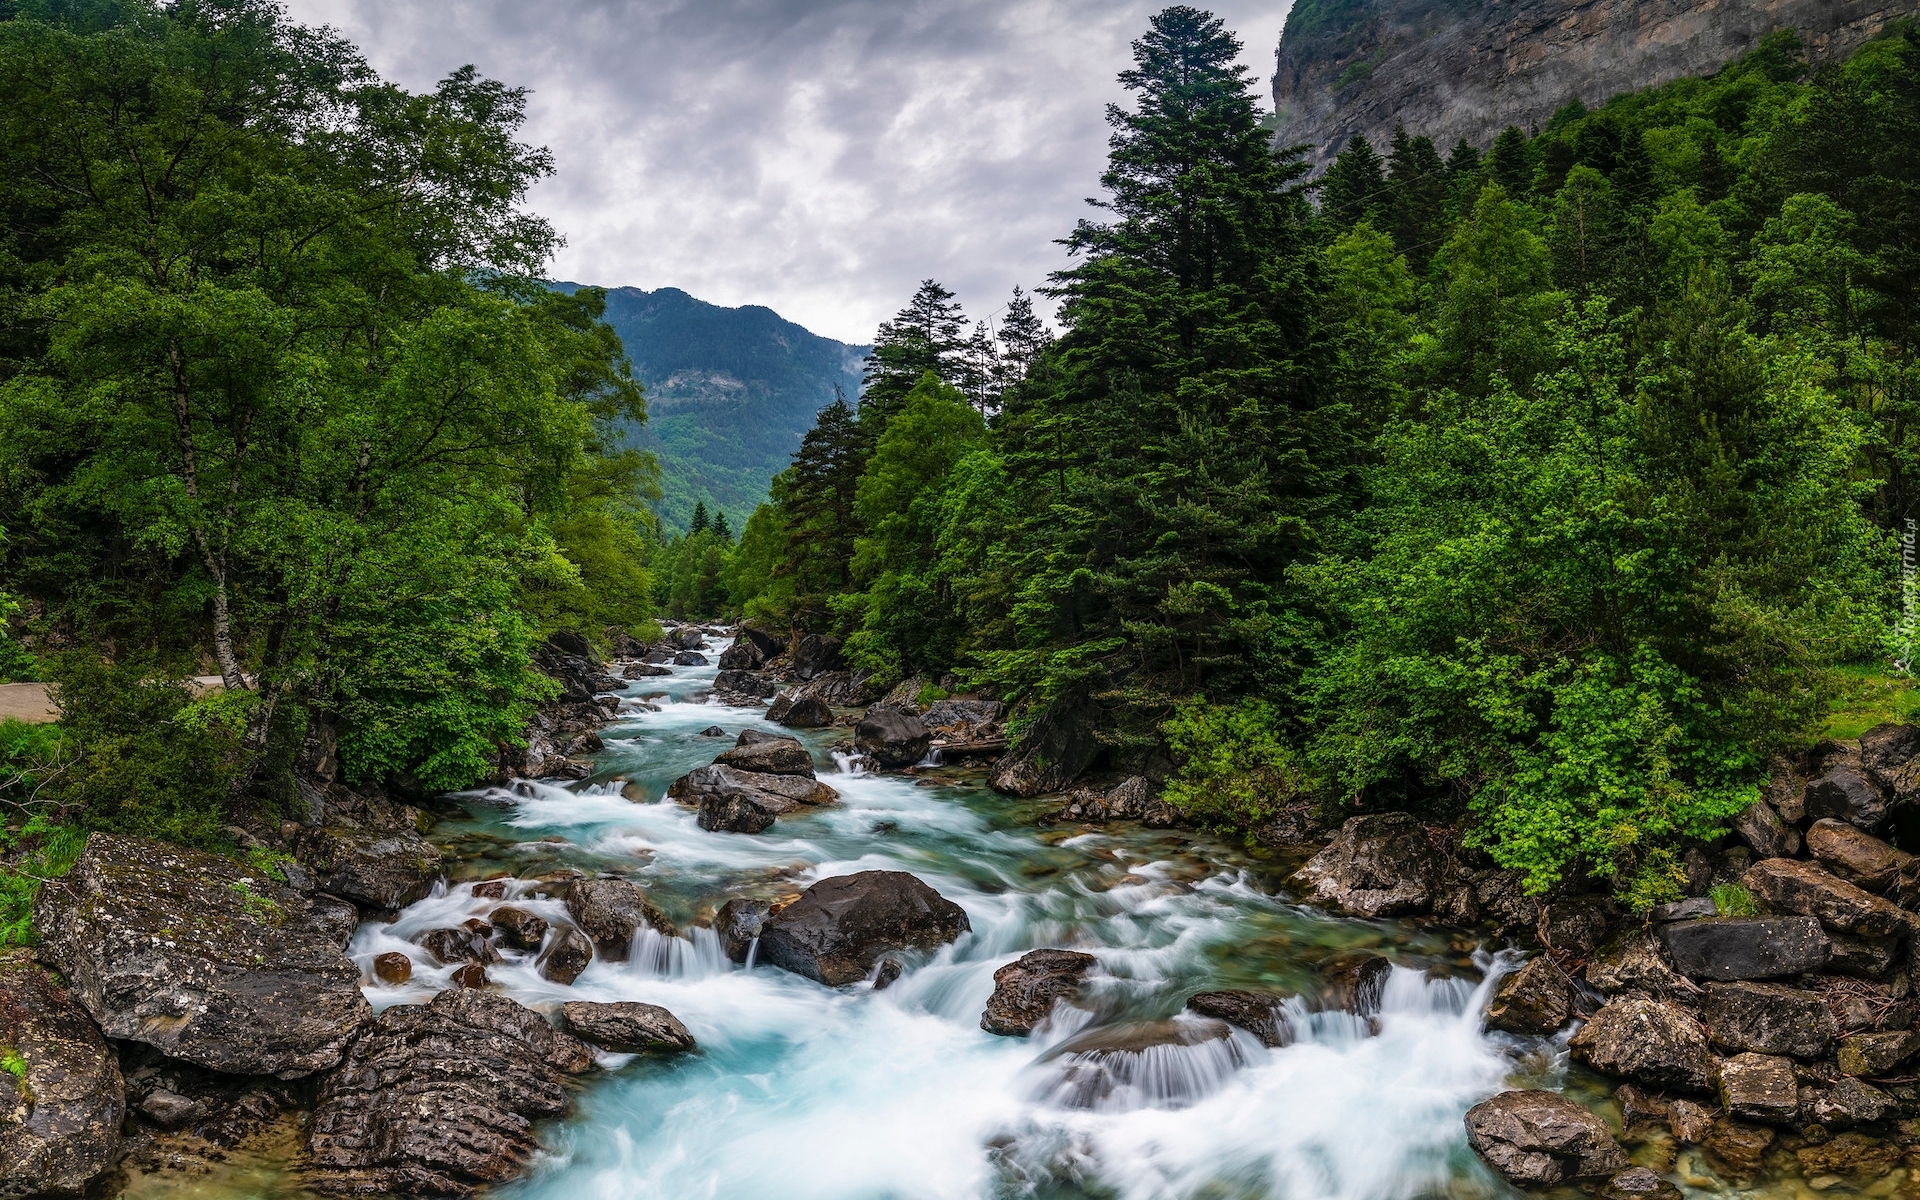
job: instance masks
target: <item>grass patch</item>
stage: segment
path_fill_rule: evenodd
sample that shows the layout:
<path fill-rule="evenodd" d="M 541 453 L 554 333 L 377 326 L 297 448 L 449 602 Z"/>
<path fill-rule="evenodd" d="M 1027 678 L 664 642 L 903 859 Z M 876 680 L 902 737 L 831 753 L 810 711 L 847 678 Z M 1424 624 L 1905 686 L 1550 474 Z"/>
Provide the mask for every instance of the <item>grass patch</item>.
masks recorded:
<path fill-rule="evenodd" d="M 1759 907 L 1749 891 L 1742 885 L 1735 883 L 1725 883 L 1712 886 L 1709 893 L 1721 916 L 1755 916 L 1760 914 Z"/>
<path fill-rule="evenodd" d="M 1890 722 L 1910 723 L 1920 717 L 1920 689 L 1913 678 L 1889 671 L 1885 664 L 1846 665 L 1835 669 L 1838 691 L 1822 730 L 1823 736 L 1838 739 L 1855 738 L 1877 725 Z"/>

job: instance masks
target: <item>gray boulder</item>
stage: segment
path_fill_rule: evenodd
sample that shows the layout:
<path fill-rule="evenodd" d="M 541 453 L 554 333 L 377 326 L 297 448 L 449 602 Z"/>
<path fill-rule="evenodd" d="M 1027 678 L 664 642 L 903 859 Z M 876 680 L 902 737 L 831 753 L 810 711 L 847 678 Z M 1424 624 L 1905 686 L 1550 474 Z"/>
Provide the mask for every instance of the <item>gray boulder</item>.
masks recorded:
<path fill-rule="evenodd" d="M 83 1008 L 22 950 L 0 951 L 0 1045 L 18 1057 L 17 1073 L 0 1069 L 0 1200 L 24 1200 L 29 1197 L 81 1195 L 118 1160 L 127 1093 L 117 1057 Z"/>
<path fill-rule="evenodd" d="M 515 949 L 526 951 L 539 950 L 549 929 L 549 923 L 542 917 L 518 906 L 503 905 L 493 909 L 488 915 L 489 921 L 505 943 Z"/>
<path fill-rule="evenodd" d="M 1696 1092 L 1711 1091 L 1715 1075 L 1715 1063 L 1705 1031 L 1693 1017 L 1675 1005 L 1640 996 L 1624 996 L 1608 1002 L 1568 1042 L 1571 1051 L 1593 1068 L 1656 1088 Z"/>
<path fill-rule="evenodd" d="M 1269 1048 L 1281 1048 L 1292 1044 L 1295 1036 L 1292 1025 L 1283 1006 L 1288 998 L 1278 993 L 1236 989 L 1201 992 L 1188 998 L 1185 1009 L 1200 1016 L 1222 1021 L 1248 1032 Z"/>
<path fill-rule="evenodd" d="M 1586 967 L 1585 976 L 1589 985 L 1609 995 L 1627 991 L 1642 991 L 1662 996 L 1691 992 L 1694 986 L 1670 963 L 1661 937 L 1649 929 L 1641 928 L 1623 932 L 1597 951 Z"/>
<path fill-rule="evenodd" d="M 771 902 L 761 899 L 734 898 L 722 905 L 715 918 L 714 928 L 730 961 L 744 963 L 754 940 L 758 938 L 771 911 Z"/>
<path fill-rule="evenodd" d="M 925 758 L 932 742 L 932 736 L 917 711 L 877 704 L 868 709 L 855 727 L 855 748 L 884 767 L 901 767 L 914 765 Z"/>
<path fill-rule="evenodd" d="M 1808 783 L 1805 792 L 1805 813 L 1812 819 L 1834 818 L 1846 821 L 1863 829 L 1871 830 L 1883 824 L 1891 811 L 1888 799 L 1877 782 L 1851 763 L 1843 762 L 1831 767 Z"/>
<path fill-rule="evenodd" d="M 807 634 L 801 636 L 794 644 L 788 656 L 794 672 L 801 680 L 811 680 L 817 676 L 844 667 L 840 641 L 823 635 Z"/>
<path fill-rule="evenodd" d="M 1814 863 L 1775 857 L 1752 865 L 1741 879 L 1748 890 L 1776 912 L 1814 916 L 1828 929 L 1864 937 L 1887 937 L 1905 934 L 1913 917 L 1892 903 L 1843 880 Z"/>
<path fill-rule="evenodd" d="M 828 702 L 816 694 L 806 691 L 789 691 L 778 695 L 768 710 L 766 719 L 790 728 L 824 728 L 833 724 L 833 713 Z"/>
<path fill-rule="evenodd" d="M 1415 914 L 1431 907 L 1441 866 L 1422 825 L 1408 813 L 1386 813 L 1349 817 L 1332 841 L 1291 878 L 1310 902 L 1322 904 L 1344 914 L 1370 918 Z"/>
<path fill-rule="evenodd" d="M 1105 715 L 1097 703 L 1084 695 L 1070 694 L 1057 699 L 1026 727 L 1017 743 L 993 765 L 988 784 L 995 790 L 1024 798 L 1064 789 L 1092 763 L 1101 747 L 1096 735 Z"/>
<path fill-rule="evenodd" d="M 1792 1060 L 1785 1057 L 1748 1052 L 1735 1055 L 1720 1064 L 1719 1091 L 1724 1106 L 1733 1117 L 1776 1123 L 1792 1122 L 1799 1110 L 1798 1089 Z"/>
<path fill-rule="evenodd" d="M 562 985 L 571 985 L 592 961 L 594 944 L 579 929 L 563 928 L 557 932 L 535 962 L 543 978 Z"/>
<path fill-rule="evenodd" d="M 1682 1192 L 1672 1183 L 1647 1167 L 1632 1167 L 1612 1177 L 1599 1192 L 1600 1200 L 1682 1200 Z"/>
<path fill-rule="evenodd" d="M 313 922 L 311 900 L 224 858 L 136 838 L 93 834 L 70 875 L 44 888 L 34 917 L 41 959 L 62 972 L 73 995 L 109 1038 L 148 1044 L 168 1055 L 223 1072 L 295 1078 L 336 1065 L 351 1037 L 373 1014 L 360 989 L 360 973 L 324 924 Z"/>
<path fill-rule="evenodd" d="M 1799 832 L 1786 824 L 1779 815 L 1765 800 L 1756 800 L 1733 821 L 1734 830 L 1760 859 L 1796 854 L 1800 849 L 1801 839 Z"/>
<path fill-rule="evenodd" d="M 582 879 L 574 882 L 568 890 L 567 901 L 568 912 L 581 932 L 590 940 L 599 957 L 613 961 L 627 961 L 635 933 L 645 926 L 667 936 L 675 936 L 675 928 L 634 883 L 617 879 Z"/>
<path fill-rule="evenodd" d="M 768 676 L 749 670 L 726 669 L 717 673 L 714 683 L 714 689 L 756 699 L 770 697 L 778 691 L 778 683 Z"/>
<path fill-rule="evenodd" d="M 1775 983 L 1740 981 L 1709 983 L 1701 1013 L 1714 1043 L 1727 1049 L 1770 1055 L 1789 1055 L 1809 1059 L 1824 1056 L 1839 1031 L 1823 995 Z"/>
<path fill-rule="evenodd" d="M 1831 946 L 1818 920 L 1810 916 L 1726 917 L 1672 923 L 1661 928 L 1661 935 L 1675 968 L 1683 974 L 1698 979 L 1734 980 L 1775 978 L 1818 971 L 1830 957 Z"/>
<path fill-rule="evenodd" d="M 695 1050 L 695 1040 L 683 1024 L 668 1010 L 659 1006 L 635 1002 L 608 1003 L 572 1001 L 561 1005 L 562 1024 L 572 1035 L 589 1044 L 617 1053 L 677 1053 Z"/>
<path fill-rule="evenodd" d="M 1058 949 L 1036 949 L 995 971 L 995 988 L 981 1017 L 981 1028 L 996 1035 L 1026 1037 L 1050 1013 L 1056 1001 L 1075 997 L 1086 974 L 1098 963 L 1093 955 Z"/>
<path fill-rule="evenodd" d="M 1360 951 L 1335 955 L 1317 966 L 1317 999 L 1322 1010 L 1342 1011 L 1361 1017 L 1372 1017 L 1380 1012 L 1386 983 L 1392 972 L 1392 963 L 1382 956 Z"/>
<path fill-rule="evenodd" d="M 1576 1180 L 1605 1177 L 1629 1167 L 1628 1157 L 1600 1118 L 1560 1094 L 1541 1090 L 1506 1091 L 1472 1107 L 1464 1117 L 1470 1146 L 1487 1164 L 1517 1187 L 1548 1187 Z"/>
<path fill-rule="evenodd" d="M 816 772 L 811 755 L 797 739 L 767 735 L 749 729 L 742 732 L 736 746 L 717 756 L 713 765 L 731 767 L 741 771 L 771 775 L 794 775 L 812 778 Z"/>
<path fill-rule="evenodd" d="M 317 888 L 376 909 L 400 909 L 427 896 L 444 869 L 441 851 L 418 835 L 405 833 L 381 834 L 358 829 L 315 827 L 302 830 L 295 842 L 295 856 L 313 871 Z"/>
<path fill-rule="evenodd" d="M 703 655 L 697 652 L 689 650 L 684 650 L 675 654 L 672 660 L 673 665 L 685 667 L 709 665 L 709 660 Z"/>
<path fill-rule="evenodd" d="M 835 988 L 862 980 L 882 957 L 898 951 L 929 950 L 953 941 L 972 927 L 964 910 L 915 877 L 905 872 L 873 870 L 822 880 L 766 921 L 760 936 L 759 960 Z"/>
<path fill-rule="evenodd" d="M 1487 1027 L 1524 1035 L 1543 1035 L 1559 1030 L 1573 1015 L 1574 991 L 1561 969 L 1550 959 L 1543 955 L 1534 958 L 1501 980 L 1487 1014 Z"/>
<path fill-rule="evenodd" d="M 390 1007 L 354 1041 L 342 1066 L 328 1077 L 321 1090 L 310 1133 L 308 1186 L 323 1194 L 464 1196 L 519 1175 L 538 1148 L 531 1122 L 563 1113 L 569 1100 L 562 1076 L 591 1069 L 594 1060 L 588 1046 L 506 997 L 485 991 L 454 989 L 425 1004 Z"/>

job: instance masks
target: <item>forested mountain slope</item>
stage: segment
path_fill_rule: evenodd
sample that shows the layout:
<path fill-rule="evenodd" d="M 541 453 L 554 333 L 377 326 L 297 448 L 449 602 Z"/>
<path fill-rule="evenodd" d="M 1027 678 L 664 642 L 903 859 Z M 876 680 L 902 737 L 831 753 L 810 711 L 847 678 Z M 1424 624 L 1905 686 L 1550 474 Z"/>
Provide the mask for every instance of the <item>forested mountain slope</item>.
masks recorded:
<path fill-rule="evenodd" d="M 766 497 L 768 481 L 785 465 L 820 408 L 832 402 L 836 385 L 850 397 L 858 395 L 864 346 L 852 346 L 814 334 L 763 306 L 721 307 L 671 287 L 649 291 L 626 286 L 608 291 L 606 320 L 619 332 L 648 395 L 650 419 L 637 442 L 660 457 L 664 493 L 659 512 L 668 526 L 684 530 L 697 503 L 741 519 Z"/>

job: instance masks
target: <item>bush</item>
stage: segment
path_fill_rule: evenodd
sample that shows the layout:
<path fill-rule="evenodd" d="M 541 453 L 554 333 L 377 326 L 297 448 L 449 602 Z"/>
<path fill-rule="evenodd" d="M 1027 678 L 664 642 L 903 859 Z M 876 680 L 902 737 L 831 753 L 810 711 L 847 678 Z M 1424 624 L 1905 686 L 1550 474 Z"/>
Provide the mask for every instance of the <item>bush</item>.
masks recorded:
<path fill-rule="evenodd" d="M 1163 791 L 1164 800 L 1205 827 L 1248 828 L 1279 812 L 1292 801 L 1313 791 L 1313 783 L 1293 750 L 1278 737 L 1279 718 L 1273 705 L 1247 698 L 1231 706 L 1209 704 L 1203 696 L 1181 703 L 1174 715 L 1160 726 L 1168 746 L 1182 766 Z"/>

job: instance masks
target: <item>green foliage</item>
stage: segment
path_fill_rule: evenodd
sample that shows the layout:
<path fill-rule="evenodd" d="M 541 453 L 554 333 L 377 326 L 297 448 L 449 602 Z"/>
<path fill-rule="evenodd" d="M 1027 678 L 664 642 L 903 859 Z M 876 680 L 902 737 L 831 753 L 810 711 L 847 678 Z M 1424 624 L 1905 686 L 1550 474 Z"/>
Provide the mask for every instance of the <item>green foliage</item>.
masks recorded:
<path fill-rule="evenodd" d="M 0 1050 L 0 1069 L 24 1080 L 27 1070 L 27 1064 L 17 1049 L 7 1046 Z"/>
<path fill-rule="evenodd" d="M 1718 914 L 1724 916 L 1758 916 L 1761 910 L 1748 889 L 1737 883 L 1725 883 L 1712 886 L 1708 893 L 1715 904 Z"/>
<path fill-rule="evenodd" d="M 1250 697 L 1231 705 L 1211 704 L 1199 695 L 1182 703 L 1161 727 L 1167 745 L 1180 764 L 1179 770 L 1167 783 L 1161 798 L 1205 827 L 1248 828 L 1277 813 L 1294 800 L 1314 793 L 1315 783 L 1296 750 L 1283 739 L 1284 721 L 1272 705 Z"/>

